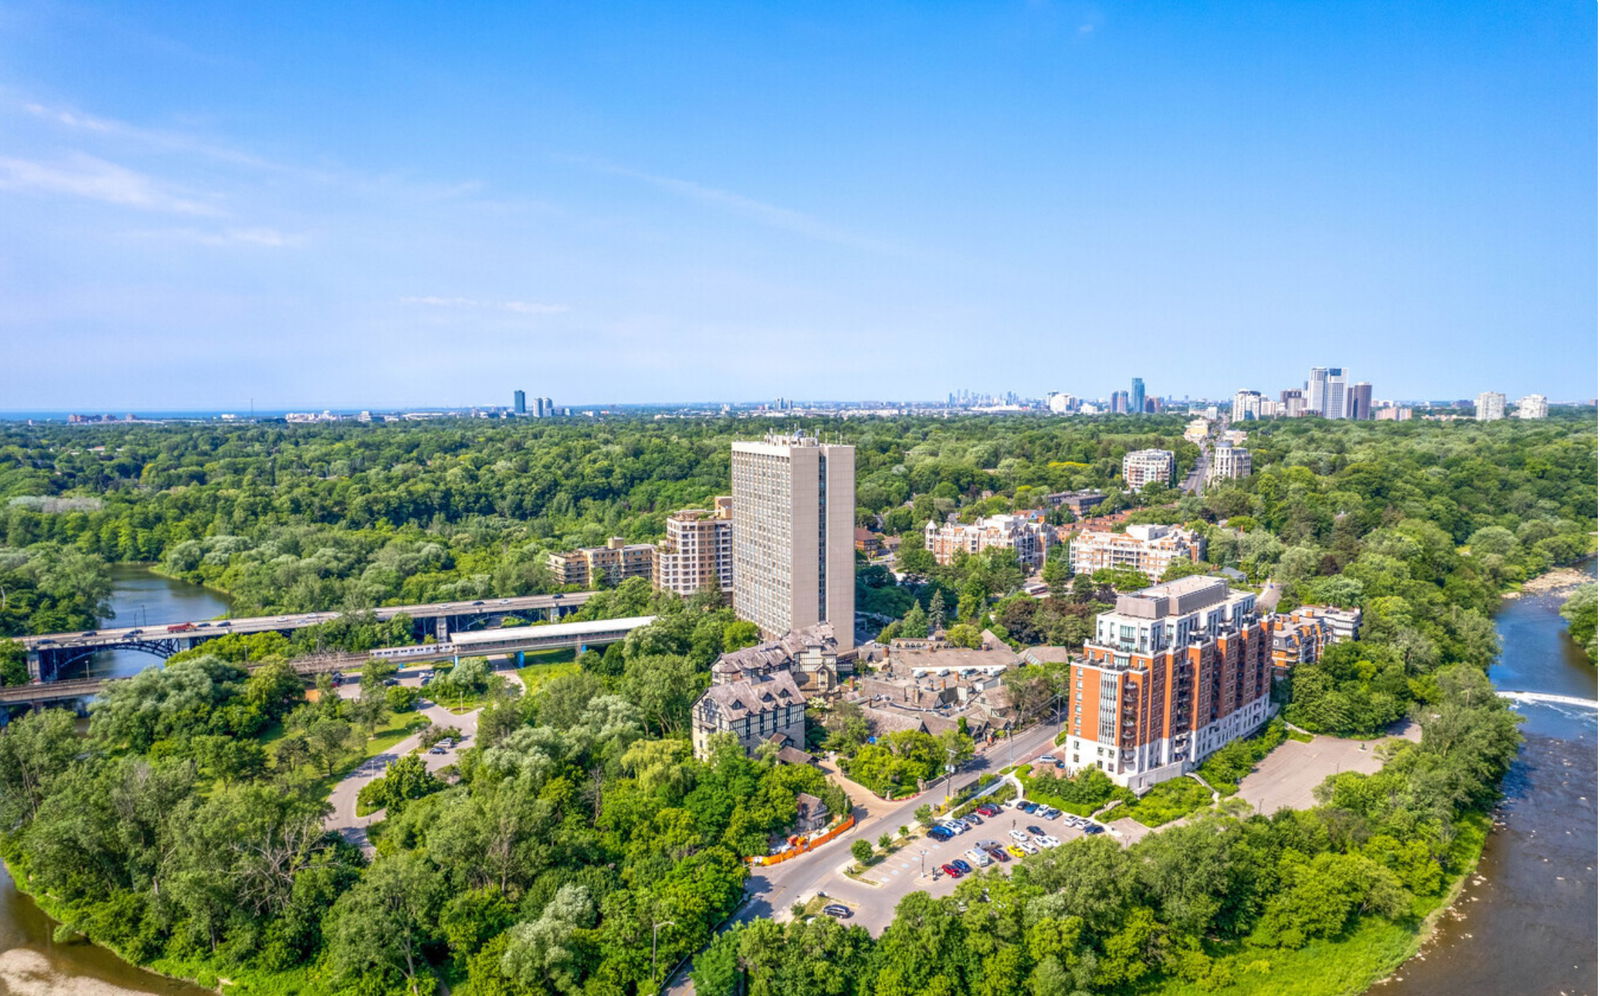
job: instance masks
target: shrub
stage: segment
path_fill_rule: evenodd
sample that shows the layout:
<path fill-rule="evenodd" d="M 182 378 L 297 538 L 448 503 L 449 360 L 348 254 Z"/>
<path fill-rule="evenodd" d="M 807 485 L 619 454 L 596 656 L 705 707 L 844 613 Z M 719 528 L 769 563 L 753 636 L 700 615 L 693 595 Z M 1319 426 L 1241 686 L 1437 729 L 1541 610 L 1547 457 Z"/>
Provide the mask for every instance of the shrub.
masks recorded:
<path fill-rule="evenodd" d="M 1121 807 L 1120 812 L 1149 827 L 1156 827 L 1188 815 L 1208 805 L 1211 800 L 1211 793 L 1206 787 L 1187 777 L 1179 777 L 1158 784 L 1143 796 Z"/>
<path fill-rule="evenodd" d="M 873 856 L 873 848 L 871 843 L 865 839 L 859 839 L 851 845 L 851 853 L 858 863 L 865 865 Z"/>

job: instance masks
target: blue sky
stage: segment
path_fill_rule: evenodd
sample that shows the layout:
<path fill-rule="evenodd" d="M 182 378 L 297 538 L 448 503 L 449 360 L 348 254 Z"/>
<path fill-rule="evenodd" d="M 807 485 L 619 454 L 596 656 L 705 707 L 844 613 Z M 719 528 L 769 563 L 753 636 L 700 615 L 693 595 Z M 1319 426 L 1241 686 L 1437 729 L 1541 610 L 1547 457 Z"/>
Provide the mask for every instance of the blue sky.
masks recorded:
<path fill-rule="evenodd" d="M 953 388 L 1103 396 L 1140 374 L 1153 394 L 1212 396 L 1297 385 L 1310 365 L 1344 366 L 1383 397 L 1467 397 L 1485 389 L 1591 398 L 1596 352 L 1595 4 L 1584 2 L 625 4 L 180 3 L 107 5 L 18 1 L 0 7 L 0 360 L 0 409 L 147 409 L 506 403 L 515 387 L 565 403 L 707 399 L 940 397 Z"/>

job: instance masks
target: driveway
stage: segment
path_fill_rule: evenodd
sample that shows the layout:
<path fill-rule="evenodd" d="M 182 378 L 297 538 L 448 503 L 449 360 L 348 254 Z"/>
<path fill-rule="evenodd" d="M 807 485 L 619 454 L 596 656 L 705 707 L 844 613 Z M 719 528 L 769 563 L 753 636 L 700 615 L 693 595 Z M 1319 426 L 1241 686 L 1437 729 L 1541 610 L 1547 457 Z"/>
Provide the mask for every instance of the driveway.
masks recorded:
<path fill-rule="evenodd" d="M 1255 770 L 1241 781 L 1237 798 L 1243 799 L 1259 812 L 1269 815 L 1282 808 L 1305 809 L 1315 806 L 1314 789 L 1330 775 L 1352 771 L 1370 775 L 1378 771 L 1382 763 L 1375 748 L 1390 737 L 1367 740 L 1356 740 L 1318 735 L 1310 743 L 1289 739 L 1284 741 L 1256 766 Z M 1414 724 L 1400 724 L 1395 729 L 1395 734 L 1412 740 L 1420 735 Z"/>

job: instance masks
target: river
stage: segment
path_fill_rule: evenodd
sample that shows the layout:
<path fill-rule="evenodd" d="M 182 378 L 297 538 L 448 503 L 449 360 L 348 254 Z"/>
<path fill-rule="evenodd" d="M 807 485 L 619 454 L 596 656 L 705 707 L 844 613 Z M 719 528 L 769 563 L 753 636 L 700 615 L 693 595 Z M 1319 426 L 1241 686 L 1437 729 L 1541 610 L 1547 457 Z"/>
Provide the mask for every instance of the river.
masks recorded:
<path fill-rule="evenodd" d="M 1469 993 L 1592 996 L 1596 993 L 1597 731 L 1595 709 L 1561 705 L 1518 703 L 1526 742 L 1503 785 L 1505 796 L 1478 869 L 1430 943 L 1390 981 L 1373 988 L 1380 996 L 1443 996 Z M 1536 595 L 1507 600 L 1495 620 L 1503 645 L 1501 660 L 1489 671 L 1496 688 L 1596 698 L 1596 671 L 1569 636 L 1559 610 L 1564 595 Z M 1591 559 L 1584 568 L 1593 577 L 1596 565 Z"/>

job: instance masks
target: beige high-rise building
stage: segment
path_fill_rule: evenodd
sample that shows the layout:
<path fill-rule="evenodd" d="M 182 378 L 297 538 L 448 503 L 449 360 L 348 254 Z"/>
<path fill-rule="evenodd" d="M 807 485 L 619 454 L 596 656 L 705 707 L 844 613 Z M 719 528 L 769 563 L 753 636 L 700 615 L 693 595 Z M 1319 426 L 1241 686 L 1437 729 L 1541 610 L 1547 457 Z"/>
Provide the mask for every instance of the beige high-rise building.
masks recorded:
<path fill-rule="evenodd" d="M 732 443 L 733 521 L 733 607 L 737 617 L 754 623 L 771 639 L 824 620 L 831 622 L 841 651 L 854 646 L 854 563 L 855 487 L 853 446 L 820 443 L 815 437 L 799 434 L 769 435 L 762 441 Z"/>
<path fill-rule="evenodd" d="M 666 520 L 666 538 L 658 546 L 655 558 L 655 584 L 659 588 L 687 596 L 706 590 L 729 592 L 733 587 L 732 528 L 732 498 L 721 495 L 713 500 L 713 510 L 691 509 L 672 513 Z"/>

